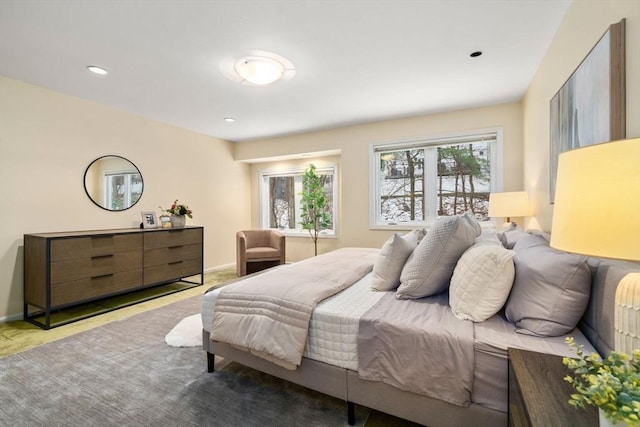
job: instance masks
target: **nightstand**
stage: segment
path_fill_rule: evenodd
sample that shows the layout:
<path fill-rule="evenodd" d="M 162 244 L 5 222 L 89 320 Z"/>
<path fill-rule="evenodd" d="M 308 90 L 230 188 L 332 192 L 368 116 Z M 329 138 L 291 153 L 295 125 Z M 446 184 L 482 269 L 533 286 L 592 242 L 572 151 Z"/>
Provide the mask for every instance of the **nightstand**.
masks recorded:
<path fill-rule="evenodd" d="M 508 352 L 509 362 L 509 425 L 514 427 L 527 426 L 553 427 L 551 426 L 565 427 L 574 426 L 579 427 L 598 426 L 598 415 L 597 408 L 589 406 L 584 409 L 577 409 L 568 404 L 569 396 L 574 392 L 572 386 L 563 379 L 571 371 L 561 362 L 563 357 L 559 356 L 509 348 Z"/>

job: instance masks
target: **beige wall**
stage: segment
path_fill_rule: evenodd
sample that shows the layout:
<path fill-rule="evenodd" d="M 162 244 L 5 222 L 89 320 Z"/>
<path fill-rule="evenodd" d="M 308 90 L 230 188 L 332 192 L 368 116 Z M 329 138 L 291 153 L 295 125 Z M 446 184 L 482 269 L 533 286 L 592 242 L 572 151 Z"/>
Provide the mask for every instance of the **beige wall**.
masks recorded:
<path fill-rule="evenodd" d="M 523 101 L 524 131 L 524 153 L 525 163 L 524 178 L 525 188 L 529 193 L 532 201 L 533 217 L 528 219 L 527 227 L 550 231 L 553 209 L 549 201 L 549 101 L 569 77 L 611 24 L 618 22 L 621 18 L 626 18 L 626 131 L 627 137 L 640 137 L 640 0 L 609 0 L 605 1 L 575 0 L 570 7 L 527 92 Z"/>
<path fill-rule="evenodd" d="M 353 126 L 287 137 L 238 143 L 236 150 L 236 160 L 249 161 L 265 157 L 282 156 L 326 150 L 341 150 L 340 160 L 341 194 L 339 235 L 337 239 L 325 238 L 319 243 L 319 253 L 340 247 L 352 246 L 379 247 L 392 231 L 369 230 L 369 145 L 374 143 L 397 142 L 452 134 L 465 131 L 496 127 L 502 127 L 504 132 L 504 191 L 521 190 L 523 186 L 522 176 L 522 118 L 520 103 L 512 103 L 490 107 Z M 287 259 L 293 261 L 313 256 L 313 245 L 310 238 L 287 238 Z M 259 227 L 259 195 L 256 187 L 252 187 L 252 227 Z M 257 185 L 256 171 L 267 166 L 261 163 L 251 167 L 254 175 L 252 183 Z M 303 163 L 318 163 L 318 158 L 307 158 Z"/>
<path fill-rule="evenodd" d="M 235 262 L 235 230 L 250 227 L 249 165 L 233 161 L 233 144 L 20 82 L 0 77 L 0 182 L 4 183 L 1 194 L 0 223 L 0 320 L 22 314 L 23 282 L 23 233 L 137 227 L 141 221 L 140 212 L 145 209 L 159 212 L 158 206 L 167 207 L 176 197 L 194 209 L 194 218 L 187 223 L 205 226 L 205 269 Z M 141 171 L 145 186 L 141 201 L 131 209 L 121 212 L 108 212 L 94 205 L 86 195 L 83 186 L 83 173 L 92 160 L 106 154 L 115 154 L 130 159 Z"/>

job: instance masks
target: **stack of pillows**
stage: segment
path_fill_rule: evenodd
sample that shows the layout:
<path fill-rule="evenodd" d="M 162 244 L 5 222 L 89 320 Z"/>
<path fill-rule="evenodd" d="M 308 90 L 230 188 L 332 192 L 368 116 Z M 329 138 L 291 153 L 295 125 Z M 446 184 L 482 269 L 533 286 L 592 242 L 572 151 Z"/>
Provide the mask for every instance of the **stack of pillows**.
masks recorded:
<path fill-rule="evenodd" d="M 396 291 L 397 299 L 417 299 L 449 291 L 449 303 L 454 315 L 460 319 L 481 322 L 488 319 L 503 309 L 507 320 L 514 324 L 517 332 L 537 336 L 557 336 L 566 334 L 575 328 L 586 308 L 590 297 L 591 273 L 586 257 L 555 250 L 549 246 L 548 236 L 542 233 L 531 234 L 513 226 L 499 236 L 493 231 L 482 232 L 481 226 L 472 213 L 468 212 L 463 215 L 440 218 L 428 231 L 415 230 L 403 235 L 396 233 L 384 243 L 374 265 L 372 275 L 372 289 L 378 291 Z"/>

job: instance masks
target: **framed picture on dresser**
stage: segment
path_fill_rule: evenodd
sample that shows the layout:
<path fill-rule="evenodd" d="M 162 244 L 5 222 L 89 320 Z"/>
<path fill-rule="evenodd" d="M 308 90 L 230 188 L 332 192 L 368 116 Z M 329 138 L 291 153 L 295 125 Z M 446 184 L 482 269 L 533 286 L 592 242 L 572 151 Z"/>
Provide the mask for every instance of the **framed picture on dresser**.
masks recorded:
<path fill-rule="evenodd" d="M 143 211 L 142 213 L 141 211 L 143 229 L 144 228 L 157 228 L 158 226 L 158 221 L 155 212 L 151 211 Z"/>

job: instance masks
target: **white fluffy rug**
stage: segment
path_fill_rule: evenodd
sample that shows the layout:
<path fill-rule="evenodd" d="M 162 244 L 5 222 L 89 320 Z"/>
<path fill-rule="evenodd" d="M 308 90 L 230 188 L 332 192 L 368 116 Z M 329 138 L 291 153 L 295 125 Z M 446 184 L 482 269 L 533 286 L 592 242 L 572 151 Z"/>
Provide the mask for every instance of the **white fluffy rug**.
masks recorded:
<path fill-rule="evenodd" d="M 166 344 L 173 347 L 197 347 L 202 345 L 202 322 L 200 314 L 194 314 L 183 319 L 166 335 L 165 340 Z"/>

